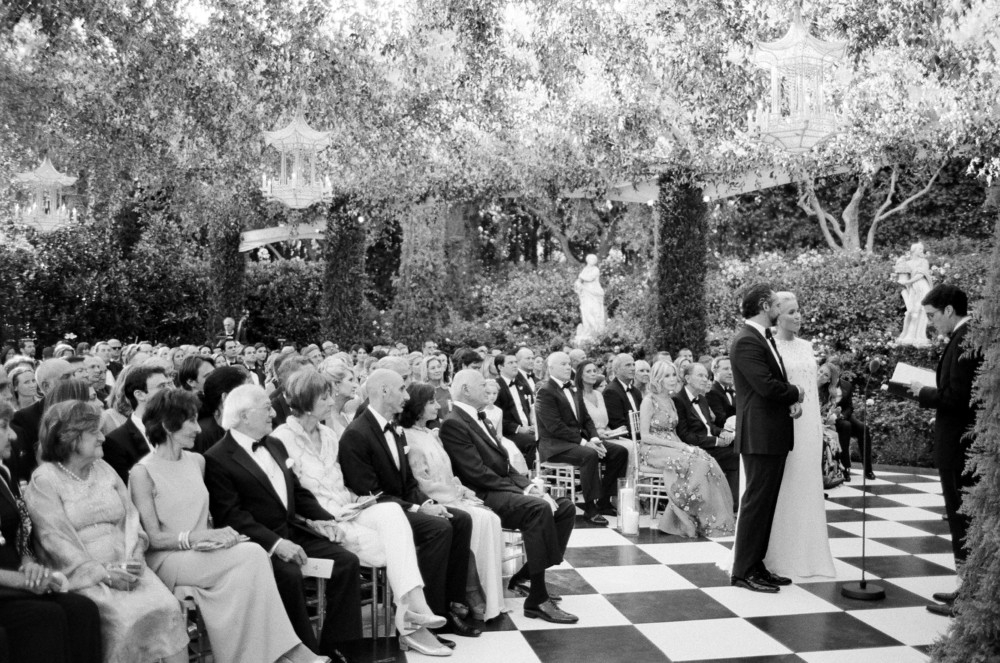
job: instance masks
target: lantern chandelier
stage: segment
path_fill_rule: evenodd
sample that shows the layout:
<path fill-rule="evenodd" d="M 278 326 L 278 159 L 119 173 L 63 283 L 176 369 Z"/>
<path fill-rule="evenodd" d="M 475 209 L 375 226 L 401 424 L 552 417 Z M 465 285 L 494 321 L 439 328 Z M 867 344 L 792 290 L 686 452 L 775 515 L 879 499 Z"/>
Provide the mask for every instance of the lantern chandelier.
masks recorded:
<path fill-rule="evenodd" d="M 15 209 L 15 215 L 21 222 L 31 226 L 41 232 L 52 232 L 67 224 L 76 217 L 76 210 L 67 208 L 62 190 L 76 183 L 78 178 L 58 172 L 46 156 L 35 170 L 15 174 L 15 181 L 30 186 L 31 190 L 32 202 L 22 210 L 19 205 Z"/>
<path fill-rule="evenodd" d="M 321 179 L 317 176 L 316 167 L 319 153 L 329 145 L 331 132 L 318 131 L 309 126 L 300 111 L 291 122 L 283 128 L 264 133 L 266 145 L 275 147 L 280 152 L 280 174 L 276 180 L 263 174 L 261 191 L 266 199 L 279 202 L 291 209 L 304 209 L 318 202 L 327 202 L 332 199 L 332 188 L 329 176 Z"/>
<path fill-rule="evenodd" d="M 777 41 L 757 43 L 753 56 L 752 63 L 770 71 L 770 96 L 767 110 L 759 101 L 757 111 L 749 114 L 750 129 L 758 131 L 765 140 L 772 142 L 792 153 L 806 152 L 835 134 L 839 128 L 839 117 L 827 104 L 824 89 L 824 79 L 844 57 L 846 46 L 845 42 L 827 42 L 811 35 L 802 20 L 800 8 L 796 7 L 787 33 Z"/>

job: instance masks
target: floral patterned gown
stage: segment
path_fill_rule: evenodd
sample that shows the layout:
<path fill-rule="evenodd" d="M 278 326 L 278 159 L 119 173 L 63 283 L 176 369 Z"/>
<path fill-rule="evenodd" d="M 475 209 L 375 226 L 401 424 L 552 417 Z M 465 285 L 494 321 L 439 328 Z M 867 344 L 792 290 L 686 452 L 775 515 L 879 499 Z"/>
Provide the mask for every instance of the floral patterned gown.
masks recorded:
<path fill-rule="evenodd" d="M 683 444 L 675 432 L 678 417 L 672 401 L 668 397 L 665 402 L 650 394 L 653 410 L 649 428 L 650 433 L 680 446 L 680 448 L 641 443 L 640 466 L 644 472 L 661 470 L 669 493 L 668 506 L 658 520 L 658 528 L 667 533 L 691 537 L 699 536 L 715 537 L 732 535 L 734 531 L 734 520 L 732 510 L 733 499 L 725 476 L 715 459 L 701 448 Z"/>

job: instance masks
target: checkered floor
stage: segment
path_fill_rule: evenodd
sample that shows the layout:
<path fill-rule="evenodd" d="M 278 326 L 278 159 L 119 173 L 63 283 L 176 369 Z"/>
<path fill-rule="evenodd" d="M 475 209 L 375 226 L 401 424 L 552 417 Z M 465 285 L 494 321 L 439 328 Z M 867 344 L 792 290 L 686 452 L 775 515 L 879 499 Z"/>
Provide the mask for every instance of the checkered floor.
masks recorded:
<path fill-rule="evenodd" d="M 664 661 L 862 663 L 926 661 L 928 646 L 947 629 L 950 620 L 929 613 L 924 608 L 934 592 L 952 591 L 957 583 L 937 475 L 883 471 L 876 467 L 877 480 L 868 484 L 868 576 L 886 589 L 886 600 L 871 602 L 844 599 L 839 592 L 844 583 L 861 579 L 861 478 L 828 492 L 827 522 L 838 578 L 829 581 L 797 583 L 769 596 L 730 587 L 727 575 L 715 565 L 729 554 L 733 538 L 690 540 L 643 528 L 638 537 L 625 537 L 610 528 L 588 528 L 580 521 L 570 540 L 565 562 L 547 574 L 551 584 L 564 596 L 563 607 L 581 620 L 569 628 L 523 617 L 521 599 L 507 598 L 508 613 L 487 624 L 480 639 L 456 638 L 458 646 L 450 660 L 456 663 L 582 663 L 590 661 L 649 663 Z M 381 641 L 360 657 L 376 662 L 429 660 L 420 654 L 398 652 L 394 641 Z"/>

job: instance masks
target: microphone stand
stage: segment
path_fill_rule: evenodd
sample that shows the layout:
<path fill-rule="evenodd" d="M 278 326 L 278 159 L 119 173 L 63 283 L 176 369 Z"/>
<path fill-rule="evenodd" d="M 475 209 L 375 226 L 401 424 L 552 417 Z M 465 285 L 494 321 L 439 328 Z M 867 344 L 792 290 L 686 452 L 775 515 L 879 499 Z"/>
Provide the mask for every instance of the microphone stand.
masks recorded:
<path fill-rule="evenodd" d="M 860 582 L 849 582 L 842 587 L 841 594 L 847 598 L 869 601 L 886 599 L 885 589 L 880 585 L 868 582 L 865 577 L 866 569 L 866 533 L 867 511 L 867 471 L 862 471 L 862 486 L 863 496 L 862 509 L 863 513 L 862 526 L 862 555 L 861 578 Z M 863 401 L 865 405 L 862 424 L 863 431 L 859 443 L 862 455 L 862 465 L 869 452 L 867 447 L 870 443 L 870 436 L 867 427 L 867 400 L 870 382 L 873 376 L 881 367 L 880 362 L 876 358 L 870 363 L 863 393 Z"/>

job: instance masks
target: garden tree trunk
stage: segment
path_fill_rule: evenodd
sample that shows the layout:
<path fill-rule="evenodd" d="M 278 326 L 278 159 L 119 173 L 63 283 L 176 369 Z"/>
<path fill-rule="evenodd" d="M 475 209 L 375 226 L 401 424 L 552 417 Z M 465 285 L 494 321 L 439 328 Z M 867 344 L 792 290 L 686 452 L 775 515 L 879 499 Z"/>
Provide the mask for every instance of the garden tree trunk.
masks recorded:
<path fill-rule="evenodd" d="M 652 302 L 646 337 L 649 351 L 667 350 L 673 353 L 684 346 L 692 349 L 696 356 L 705 350 L 707 329 L 705 284 L 708 229 L 706 208 L 701 190 L 690 184 L 691 179 L 685 171 L 674 171 L 661 175 L 659 182 L 659 196 L 656 209 Z"/>
<path fill-rule="evenodd" d="M 474 252 L 476 243 L 471 239 L 469 229 L 476 222 L 474 208 L 467 204 L 457 203 L 448 206 L 444 213 L 444 247 L 445 287 L 439 295 L 445 298 L 454 310 L 463 311 L 467 308 L 470 297 L 469 285 L 471 276 L 475 273 L 477 261 Z"/>
<path fill-rule="evenodd" d="M 210 225 L 212 292 L 211 307 L 212 313 L 208 321 L 207 338 L 213 338 L 216 331 L 222 327 L 222 320 L 226 317 L 240 318 L 245 305 L 245 281 L 246 263 L 244 255 L 239 252 L 243 222 L 247 215 L 244 205 L 234 196 L 227 207 Z"/>
<path fill-rule="evenodd" d="M 351 344 L 363 341 L 369 337 L 366 294 L 367 280 L 365 268 L 366 258 L 366 232 L 361 220 L 362 214 L 349 197 L 341 197 L 331 202 L 326 218 L 326 240 L 323 252 L 325 263 L 323 297 L 324 313 L 322 330 L 326 339 L 334 341 L 344 348 Z"/>
<path fill-rule="evenodd" d="M 964 577 L 955 606 L 958 614 L 945 638 L 937 643 L 932 651 L 932 660 L 953 663 L 967 663 L 971 661 L 994 661 L 1000 659 L 1000 642 L 996 628 L 1000 621 L 1000 557 L 996 554 L 1000 543 L 1000 216 L 995 226 L 992 268 L 983 300 L 973 306 L 978 313 L 976 325 L 973 329 L 974 341 L 984 356 L 984 363 L 975 384 L 973 398 L 981 402 L 975 430 L 975 439 L 968 469 L 980 478 L 963 501 L 963 511 L 972 517 L 966 541 L 969 554 L 964 570 Z"/>
<path fill-rule="evenodd" d="M 436 334 L 446 321 L 446 299 L 444 295 L 447 276 L 444 250 L 446 225 L 449 212 L 448 205 L 432 200 L 412 206 L 401 215 L 402 239 L 401 263 L 398 275 L 394 282 L 396 295 L 393 310 L 393 338 L 406 342 L 412 347 L 417 347 L 429 336 Z"/>

